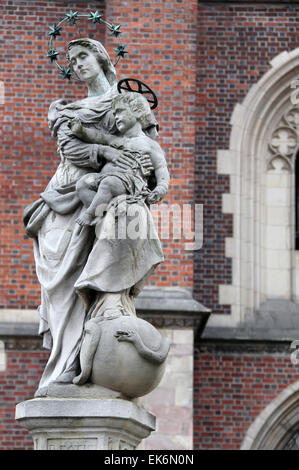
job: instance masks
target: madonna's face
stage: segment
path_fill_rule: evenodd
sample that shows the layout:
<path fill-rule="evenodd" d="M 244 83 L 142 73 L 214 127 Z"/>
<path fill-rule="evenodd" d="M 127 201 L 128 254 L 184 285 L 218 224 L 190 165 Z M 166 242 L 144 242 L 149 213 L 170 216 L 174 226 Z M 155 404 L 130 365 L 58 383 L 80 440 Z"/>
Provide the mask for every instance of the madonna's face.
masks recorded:
<path fill-rule="evenodd" d="M 87 82 L 91 81 L 98 76 L 101 71 L 101 66 L 97 60 L 96 55 L 92 51 L 85 47 L 77 45 L 70 49 L 69 54 L 69 59 L 71 64 L 74 71 L 81 80 Z"/>

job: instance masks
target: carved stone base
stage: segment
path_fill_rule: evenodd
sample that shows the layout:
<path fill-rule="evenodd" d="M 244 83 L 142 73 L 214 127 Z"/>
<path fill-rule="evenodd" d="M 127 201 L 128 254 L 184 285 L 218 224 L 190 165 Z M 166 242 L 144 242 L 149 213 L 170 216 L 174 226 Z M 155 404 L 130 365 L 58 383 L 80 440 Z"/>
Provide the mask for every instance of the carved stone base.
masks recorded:
<path fill-rule="evenodd" d="M 113 398 L 109 399 L 90 399 L 36 398 L 17 404 L 16 409 L 16 420 L 30 432 L 33 437 L 35 450 L 115 450 L 136 449 L 142 439 L 148 437 L 151 432 L 155 430 L 155 416 L 148 412 L 142 407 L 131 401 Z"/>

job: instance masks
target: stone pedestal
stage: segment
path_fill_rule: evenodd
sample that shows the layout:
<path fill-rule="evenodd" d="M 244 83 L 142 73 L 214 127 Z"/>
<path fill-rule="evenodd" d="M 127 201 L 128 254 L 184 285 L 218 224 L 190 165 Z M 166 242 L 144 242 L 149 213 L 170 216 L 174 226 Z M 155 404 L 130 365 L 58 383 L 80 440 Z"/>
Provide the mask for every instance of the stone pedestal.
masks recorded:
<path fill-rule="evenodd" d="M 155 428 L 155 417 L 143 408 L 132 401 L 115 398 L 110 399 L 52 398 L 36 398 L 17 404 L 16 409 L 16 420 L 30 432 L 33 437 L 35 450 L 115 450 L 136 449 L 142 439 L 146 438 Z"/>

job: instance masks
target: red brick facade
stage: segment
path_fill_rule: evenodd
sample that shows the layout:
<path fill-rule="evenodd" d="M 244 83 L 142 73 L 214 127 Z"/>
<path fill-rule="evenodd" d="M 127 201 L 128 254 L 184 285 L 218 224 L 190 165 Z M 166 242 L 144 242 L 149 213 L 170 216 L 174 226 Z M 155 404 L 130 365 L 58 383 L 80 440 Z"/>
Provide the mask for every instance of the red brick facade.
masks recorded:
<path fill-rule="evenodd" d="M 46 119 L 48 108 L 53 100 L 64 97 L 70 100 L 84 96 L 84 88 L 73 81 L 70 85 L 61 79 L 55 67 L 50 65 L 46 57 L 48 28 L 68 11 L 102 11 L 107 18 L 122 26 L 124 42 L 130 54 L 117 65 L 118 79 L 129 76 L 138 78 L 151 86 L 158 96 L 159 106 L 156 115 L 160 125 L 160 144 L 165 149 L 171 175 L 171 191 L 166 200 L 170 203 L 204 203 L 204 243 L 202 249 L 194 253 L 183 250 L 183 240 L 163 240 L 163 247 L 166 259 L 149 282 L 155 286 L 178 286 L 193 289 L 194 297 L 215 313 L 230 314 L 229 306 L 218 305 L 218 285 L 231 283 L 231 262 L 224 254 L 224 238 L 232 236 L 232 216 L 222 213 L 222 194 L 229 191 L 229 177 L 217 175 L 216 150 L 229 148 L 230 118 L 235 105 L 245 97 L 249 89 L 269 68 L 269 61 L 281 52 L 298 46 L 297 21 L 299 6 L 283 4 L 228 4 L 178 0 L 174 1 L 156 0 L 152 2 L 112 0 L 108 2 L 18 1 L 2 0 L 0 7 L 0 28 L 3 33 L 0 55 L 0 79 L 5 85 L 5 103 L 1 106 L 1 188 L 0 211 L 1 224 L 0 253 L 1 258 L 0 309 L 33 309 L 39 304 L 39 287 L 35 273 L 31 240 L 25 235 L 22 222 L 22 210 L 44 189 L 59 161 L 55 141 L 51 138 Z M 207 352 L 197 345 L 195 353 L 194 400 L 194 448 L 239 448 L 248 427 L 261 410 L 286 386 L 298 379 L 298 367 L 292 365 L 286 349 L 281 354 L 269 349 L 248 354 L 245 349 L 230 354 L 213 347 Z M 7 353 L 7 370 L 0 373 L 0 449 L 32 448 L 32 439 L 14 421 L 15 404 L 32 396 L 48 354 L 40 349 L 12 344 Z M 104 31 L 99 35 L 110 52 L 114 46 L 108 33 Z M 90 24 L 87 33 L 94 37 L 95 27 Z"/>
<path fill-rule="evenodd" d="M 0 79 L 5 83 L 5 103 L 2 107 L 2 141 L 4 166 L 1 175 L 2 198 L 1 203 L 1 218 L 4 227 L 1 239 L 1 259 L 2 263 L 0 308 L 34 308 L 39 302 L 39 290 L 35 275 L 31 241 L 24 234 L 22 223 L 22 212 L 25 205 L 34 200 L 44 188 L 55 170 L 59 160 L 55 141 L 51 138 L 46 119 L 49 105 L 56 99 L 65 97 L 69 100 L 84 96 L 85 91 L 80 83 L 73 81 L 70 85 L 61 79 L 55 66 L 51 66 L 47 58 L 49 26 L 63 18 L 69 7 L 63 2 L 17 2 L 3 1 L 1 5 L 1 29 L 6 31 L 1 52 L 1 68 Z M 197 25 L 196 2 L 159 2 L 150 7 L 143 6 L 143 2 L 134 2 L 123 7 L 123 2 L 110 2 L 107 12 L 102 2 L 90 2 L 86 4 L 72 3 L 72 8 L 82 12 L 100 10 L 108 17 L 122 26 L 124 43 L 129 51 L 128 58 L 120 62 L 117 69 L 119 79 L 129 76 L 141 79 L 155 90 L 159 100 L 159 106 L 156 115 L 161 127 L 161 145 L 165 149 L 172 178 L 172 191 L 167 201 L 182 204 L 194 201 L 194 170 L 195 124 L 194 104 L 196 69 L 196 35 Z M 183 242 L 170 239 L 163 242 L 166 260 L 151 280 L 151 284 L 159 286 L 174 285 L 193 288 L 193 254 L 182 250 Z M 118 44 L 110 40 L 109 32 L 84 24 L 86 34 L 99 38 L 98 30 L 109 52 Z M 63 42 L 57 40 L 57 47 L 62 46 L 77 33 L 68 27 Z"/>
<path fill-rule="evenodd" d="M 14 449 L 18 450 L 29 450 L 33 448 L 33 443 L 31 435 L 15 421 L 15 408 L 16 404 L 25 400 L 32 398 L 36 389 L 49 354 L 39 347 L 40 340 L 36 346 L 36 341 L 28 343 L 24 340 L 17 344 L 13 342 L 6 345 L 8 350 L 6 354 L 6 372 L 0 372 L 0 450 L 10 450 Z M 33 344 L 34 350 L 31 349 Z"/>
<path fill-rule="evenodd" d="M 194 392 L 194 449 L 225 449 L 236 450 L 240 448 L 249 427 L 254 420 L 277 395 L 289 385 L 299 379 L 299 367 L 291 363 L 289 345 L 283 344 L 278 344 L 268 347 L 262 344 L 254 343 L 249 344 L 235 343 L 231 345 L 227 343 L 215 343 L 203 342 L 195 351 Z"/>

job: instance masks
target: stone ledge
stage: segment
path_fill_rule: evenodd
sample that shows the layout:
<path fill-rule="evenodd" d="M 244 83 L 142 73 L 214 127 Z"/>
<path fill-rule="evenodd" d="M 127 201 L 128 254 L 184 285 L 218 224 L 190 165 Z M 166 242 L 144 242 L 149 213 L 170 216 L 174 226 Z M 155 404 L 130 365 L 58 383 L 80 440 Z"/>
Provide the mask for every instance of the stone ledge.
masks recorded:
<path fill-rule="evenodd" d="M 246 339 L 237 339 L 233 338 L 229 339 L 201 339 L 195 346 L 195 350 L 200 354 L 211 354 L 215 355 L 220 354 L 234 354 L 238 355 L 243 354 L 251 354 L 261 356 L 261 355 L 276 354 L 290 357 L 291 350 L 289 341 L 274 341 Z"/>
<path fill-rule="evenodd" d="M 4 309 L 0 309 L 0 323 L 15 323 L 13 322 L 22 323 L 37 323 L 39 320 L 39 315 L 37 309 L 12 309 L 6 308 Z"/>
<path fill-rule="evenodd" d="M 299 339 L 299 305 L 289 300 L 279 299 L 269 299 L 262 303 L 259 310 L 251 314 L 246 315 L 244 322 L 240 323 L 234 327 L 211 327 L 207 326 L 202 336 L 203 339 L 228 340 L 244 340 L 292 342 L 294 340 Z"/>
<path fill-rule="evenodd" d="M 119 399 L 70 399 L 36 398 L 17 404 L 16 409 L 16 420 L 30 432 L 33 437 L 35 450 L 110 450 L 135 449 L 140 443 L 145 438 L 155 429 L 155 416 L 143 408 L 130 401 Z"/>
<path fill-rule="evenodd" d="M 3 338 L 7 336 L 15 336 L 19 337 L 22 336 L 26 336 L 33 337 L 38 336 L 38 323 L 34 323 L 28 322 L 24 323 L 20 322 L 0 322 L 0 337 Z"/>
<path fill-rule="evenodd" d="M 166 288 L 162 289 L 152 288 L 145 288 L 135 299 L 136 310 L 157 311 L 165 313 L 170 313 L 179 312 L 183 313 L 192 312 L 211 312 L 200 303 L 192 298 L 192 294 L 189 290 L 180 288 Z"/>
<path fill-rule="evenodd" d="M 192 294 L 187 289 L 175 288 L 167 288 L 163 289 L 151 288 L 145 288 L 135 300 L 136 309 L 138 316 L 150 322 L 157 328 L 186 328 L 194 330 L 196 338 L 200 337 L 205 327 L 211 312 L 200 303 L 192 298 Z M 34 337 L 38 336 L 38 317 L 36 314 L 37 322 L 25 322 L 9 321 L 9 316 L 6 311 L 5 321 L 1 321 L 0 315 L 0 339 L 11 336 L 22 337 Z M 22 312 L 21 320 L 24 320 L 24 311 L 20 311 Z M 17 318 L 15 309 L 13 319 Z M 31 317 L 33 311 L 29 311 Z"/>
<path fill-rule="evenodd" d="M 199 302 L 193 299 L 191 292 L 185 289 L 175 288 L 155 289 L 147 288 L 136 298 L 135 302 L 137 313 L 142 318 L 150 322 L 157 328 L 186 328 L 193 329 L 197 340 L 203 332 L 210 315 L 211 311 L 205 307 Z"/>
<path fill-rule="evenodd" d="M 203 339 L 214 340 L 248 341 L 263 341 L 286 342 L 291 342 L 299 338 L 299 329 L 295 330 L 287 329 L 261 329 L 247 328 L 245 327 L 241 328 L 211 327 L 207 327 L 202 337 Z"/>
<path fill-rule="evenodd" d="M 137 406 L 133 401 L 118 399 L 120 398 L 98 399 L 70 398 L 66 399 L 62 398 L 35 398 L 16 405 L 16 419 L 19 420 L 26 418 L 34 419 L 45 418 L 98 418 L 96 417 L 105 418 L 121 417 L 124 419 L 132 419 L 137 420 L 144 424 L 151 430 L 155 430 L 155 417 L 144 408 Z"/>

